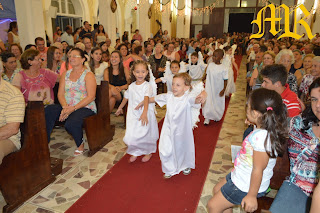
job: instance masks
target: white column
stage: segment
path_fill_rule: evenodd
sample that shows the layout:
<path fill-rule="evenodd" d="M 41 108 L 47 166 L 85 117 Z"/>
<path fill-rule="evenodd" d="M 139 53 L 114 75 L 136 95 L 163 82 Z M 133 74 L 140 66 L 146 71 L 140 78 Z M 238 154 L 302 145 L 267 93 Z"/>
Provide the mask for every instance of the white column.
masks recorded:
<path fill-rule="evenodd" d="M 150 25 L 150 20 L 148 16 L 148 11 L 150 7 L 149 1 L 147 0 L 140 0 L 141 4 L 140 2 L 139 10 L 138 25 L 139 32 L 141 35 L 143 39 L 143 41 L 146 41 L 150 36 L 150 30 L 151 32 Z"/>
<path fill-rule="evenodd" d="M 45 39 L 45 33 L 44 24 L 43 11 L 42 0 L 15 0 L 15 4 L 17 21 L 19 29 L 20 45 L 21 43 L 22 49 L 23 48 L 28 44 L 34 44 L 34 41 L 36 37 L 41 37 Z"/>
<path fill-rule="evenodd" d="M 112 13 L 110 6 L 111 0 L 99 0 L 99 18 L 100 24 L 102 24 L 103 25 L 105 30 L 108 34 L 108 35 L 111 40 L 111 46 L 113 46 L 115 45 L 116 37 L 116 17 L 115 13 Z M 120 7 L 118 3 L 117 8 L 117 10 L 120 10 Z"/>

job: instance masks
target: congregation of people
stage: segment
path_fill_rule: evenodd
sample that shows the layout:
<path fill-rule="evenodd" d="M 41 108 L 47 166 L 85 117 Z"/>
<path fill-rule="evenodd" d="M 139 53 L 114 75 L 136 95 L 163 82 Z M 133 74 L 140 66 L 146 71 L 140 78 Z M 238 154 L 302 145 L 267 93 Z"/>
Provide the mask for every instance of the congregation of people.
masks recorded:
<path fill-rule="evenodd" d="M 224 33 L 221 38 L 211 37 L 205 38 L 201 32 L 194 38 L 171 38 L 166 30 L 161 30 L 152 38 L 143 38 L 137 29 L 130 40 L 127 31 L 113 43 L 104 29 L 103 25 L 94 24 L 94 28 L 85 20 L 83 27 L 75 29 L 68 25 L 63 31 L 58 27 L 51 41 L 41 37 L 35 38 L 34 44 L 28 44 L 23 50 L 20 45 L 17 22 L 12 22 L 8 31 L 8 44 L 0 43 L 1 60 L 0 69 L 0 164 L 5 156 L 20 149 L 21 134 L 19 128 L 24 119 L 25 108 L 29 101 L 43 101 L 48 144 L 57 121 L 64 122 L 64 127 L 68 133 L 72 135 L 76 145 L 74 153 L 75 157 L 85 153 L 83 130 L 84 119 L 97 113 L 97 107 L 95 102 L 97 86 L 103 81 L 108 81 L 110 113 L 122 114 L 127 103 L 126 133 L 123 140 L 128 147 L 127 153 L 131 156 L 128 162 L 133 163 L 142 155 L 142 162 L 148 162 L 157 149 L 157 142 L 159 138 L 159 153 L 165 180 L 181 173 L 188 175 L 196 168 L 193 130 L 196 126 L 201 108 L 205 126 L 222 120 L 225 110 L 225 102 L 236 90 L 235 80 L 239 75 L 240 70 L 235 59 L 235 55 L 246 55 L 247 69 L 246 79 L 248 95 L 246 128 L 242 147 L 236 158 L 234 167 L 230 173 L 213 188 L 213 198 L 208 201 L 208 212 L 232 212 L 233 205 L 240 205 L 248 212 L 254 212 L 258 208 L 257 198 L 267 195 L 277 157 L 289 153 L 291 175 L 283 183 L 271 207 L 270 212 L 317 212 L 320 199 L 320 189 L 317 185 L 319 180 L 320 96 L 320 36 L 318 32 L 313 40 L 277 39 L 250 39 L 250 33 Z M 160 136 L 155 113 L 155 103 L 161 107 L 165 105 L 167 110 Z M 58 93 L 54 95 L 54 87 L 58 85 Z"/>

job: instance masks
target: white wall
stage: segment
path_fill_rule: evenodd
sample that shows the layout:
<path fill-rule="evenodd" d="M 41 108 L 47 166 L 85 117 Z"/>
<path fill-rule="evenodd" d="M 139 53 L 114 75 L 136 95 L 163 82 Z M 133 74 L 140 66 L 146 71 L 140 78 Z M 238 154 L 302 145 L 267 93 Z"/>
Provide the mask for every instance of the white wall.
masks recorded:
<path fill-rule="evenodd" d="M 150 30 L 151 32 L 150 24 L 150 20 L 148 16 L 148 11 L 150 7 L 149 1 L 147 0 L 140 0 L 140 4 L 144 6 L 139 6 L 139 13 L 138 18 L 139 22 L 138 26 L 139 32 L 141 35 L 143 39 L 143 41 L 146 41 L 150 36 Z"/>
<path fill-rule="evenodd" d="M 18 24 L 19 25 L 20 43 L 23 49 L 28 44 L 34 44 L 34 39 L 37 37 L 41 37 L 45 38 L 44 20 L 43 13 L 43 7 L 42 0 L 15 0 L 16 15 Z"/>

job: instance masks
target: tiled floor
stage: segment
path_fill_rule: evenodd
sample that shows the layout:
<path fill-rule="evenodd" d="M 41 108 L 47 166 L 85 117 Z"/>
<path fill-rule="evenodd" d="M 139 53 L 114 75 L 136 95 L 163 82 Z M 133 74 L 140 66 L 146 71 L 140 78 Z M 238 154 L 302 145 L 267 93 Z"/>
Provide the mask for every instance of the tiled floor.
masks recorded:
<path fill-rule="evenodd" d="M 112 115 L 111 120 L 116 127 L 114 140 L 108 144 L 100 151 L 90 158 L 85 155 L 74 158 L 73 154 L 75 147 L 75 143 L 63 128 L 54 130 L 50 144 L 50 150 L 51 156 L 63 159 L 64 161 L 62 174 L 57 177 L 56 181 L 30 199 L 15 212 L 20 213 L 42 213 L 63 212 L 66 210 L 110 169 L 113 165 L 119 161 L 125 153 L 126 147 L 122 140 L 125 132 L 122 116 L 118 117 Z M 215 184 L 230 171 L 232 167 L 230 149 L 230 144 L 241 145 L 243 132 L 244 128 L 246 95 L 245 66 L 243 59 L 240 69 L 240 75 L 236 83 L 237 91 L 232 97 L 228 109 L 222 128 L 214 155 L 198 206 L 197 213 L 202 213 L 207 211 L 205 206 L 212 195 L 212 190 Z M 164 117 L 165 113 L 165 109 L 157 109 L 158 112 L 157 117 L 158 121 Z M 0 210 L 6 204 L 0 193 Z M 236 207 L 233 212 L 240 212 L 240 208 Z"/>

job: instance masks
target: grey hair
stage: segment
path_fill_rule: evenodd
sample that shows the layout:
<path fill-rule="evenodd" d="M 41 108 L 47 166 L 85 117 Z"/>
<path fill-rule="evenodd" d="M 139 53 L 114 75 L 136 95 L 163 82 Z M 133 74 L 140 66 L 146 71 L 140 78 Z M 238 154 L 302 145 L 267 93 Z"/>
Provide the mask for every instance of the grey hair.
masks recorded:
<path fill-rule="evenodd" d="M 157 43 L 155 46 L 155 47 L 159 46 L 161 47 L 161 52 L 165 51 L 164 50 L 164 48 L 162 44 L 161 43 Z M 155 49 L 154 47 L 154 51 L 153 54 L 155 54 Z"/>
<path fill-rule="evenodd" d="M 289 55 L 291 59 L 291 64 L 295 63 L 294 62 L 294 56 L 291 50 L 287 49 L 285 49 L 281 50 L 276 56 L 275 59 L 275 63 L 278 64 L 280 63 L 280 60 L 283 55 Z"/>
<path fill-rule="evenodd" d="M 320 56 L 317 56 L 312 59 L 313 62 L 317 62 L 320 63 Z"/>

